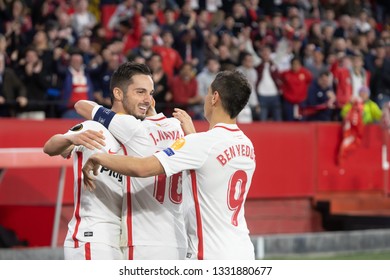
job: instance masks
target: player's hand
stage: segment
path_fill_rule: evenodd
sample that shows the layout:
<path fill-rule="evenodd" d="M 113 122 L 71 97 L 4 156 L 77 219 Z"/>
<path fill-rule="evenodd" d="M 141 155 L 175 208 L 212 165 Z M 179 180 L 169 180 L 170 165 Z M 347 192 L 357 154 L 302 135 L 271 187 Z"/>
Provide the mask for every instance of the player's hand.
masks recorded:
<path fill-rule="evenodd" d="M 150 106 L 147 111 L 146 114 L 146 116 L 153 116 L 157 114 L 155 109 L 155 105 L 156 103 L 154 98 L 152 96 L 151 98 L 151 102 Z"/>
<path fill-rule="evenodd" d="M 100 165 L 98 161 L 99 154 L 95 154 L 90 157 L 84 165 L 82 169 L 84 186 L 87 189 L 91 191 L 95 190 L 96 188 L 95 183 L 94 185 L 95 176 L 97 176 Z"/>
<path fill-rule="evenodd" d="M 86 131 L 76 134 L 71 134 L 67 137 L 72 144 L 77 146 L 82 145 L 91 150 L 97 149 L 101 149 L 105 144 L 105 140 L 104 142 L 105 137 L 101 131 L 87 130 Z"/>
<path fill-rule="evenodd" d="M 191 118 L 186 111 L 183 110 L 178 108 L 174 108 L 173 117 L 174 117 L 180 121 L 181 125 L 183 130 L 186 135 L 194 133 L 196 133 L 196 130 L 194 126 Z"/>

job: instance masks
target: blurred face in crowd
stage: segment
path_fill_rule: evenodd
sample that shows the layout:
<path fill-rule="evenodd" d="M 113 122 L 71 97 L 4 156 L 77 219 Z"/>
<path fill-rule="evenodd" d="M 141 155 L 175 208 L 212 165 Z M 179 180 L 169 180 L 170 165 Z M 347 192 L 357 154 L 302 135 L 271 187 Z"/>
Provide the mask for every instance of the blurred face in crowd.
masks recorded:
<path fill-rule="evenodd" d="M 211 73 L 215 73 L 219 72 L 220 68 L 220 64 L 218 60 L 214 59 L 209 59 L 207 63 L 207 67 L 208 69 Z"/>
<path fill-rule="evenodd" d="M 291 70 L 294 72 L 296 72 L 300 70 L 301 68 L 301 61 L 300 63 L 299 59 L 293 59 L 291 63 Z"/>
<path fill-rule="evenodd" d="M 335 12 L 331 9 L 326 9 L 325 14 L 325 19 L 329 21 L 333 21 L 335 17 Z"/>
<path fill-rule="evenodd" d="M 119 55 L 114 53 L 111 53 L 108 58 L 108 67 L 113 70 L 117 69 L 119 66 Z"/>
<path fill-rule="evenodd" d="M 370 94 L 369 89 L 365 88 L 363 88 L 359 91 L 359 95 L 363 101 L 364 102 L 368 101 L 370 96 Z"/>
<path fill-rule="evenodd" d="M 81 69 L 83 65 L 83 56 L 82 58 L 81 54 L 72 54 L 70 58 L 70 66 L 77 71 L 81 70 Z"/>
<path fill-rule="evenodd" d="M 321 75 L 320 75 L 318 79 L 318 83 L 322 89 L 328 88 L 331 84 L 331 75 L 329 74 L 323 74 Z"/>
<path fill-rule="evenodd" d="M 89 37 L 80 37 L 78 41 L 78 47 L 81 51 L 85 52 L 89 52 L 91 48 L 91 44 L 90 39 Z"/>
<path fill-rule="evenodd" d="M 148 61 L 148 65 L 152 72 L 155 72 L 161 70 L 162 66 L 162 61 L 160 56 L 158 55 L 153 55 Z"/>
<path fill-rule="evenodd" d="M 318 50 L 315 50 L 313 54 L 313 59 L 314 61 L 319 63 L 323 62 L 324 58 L 324 53 L 323 55 L 322 51 Z"/>
<path fill-rule="evenodd" d="M 253 59 L 252 55 L 245 55 L 245 56 L 242 61 L 242 65 L 247 68 L 252 68 L 254 63 L 253 60 Z"/>
<path fill-rule="evenodd" d="M 6 51 L 7 45 L 6 38 L 2 35 L 0 33 L 0 54 Z"/>
<path fill-rule="evenodd" d="M 191 65 L 189 64 L 184 64 L 181 69 L 180 72 L 180 77 L 181 75 L 182 79 L 187 80 L 191 79 L 193 76 L 193 70 Z"/>
<path fill-rule="evenodd" d="M 13 17 L 17 18 L 18 17 L 22 16 L 24 7 L 22 2 L 18 0 L 13 2 L 12 11 Z"/>
<path fill-rule="evenodd" d="M 142 37 L 140 46 L 144 49 L 146 50 L 150 50 L 153 46 L 153 39 L 152 35 L 148 34 L 144 35 Z"/>
<path fill-rule="evenodd" d="M 228 47 L 224 45 L 220 45 L 219 48 L 219 55 L 221 59 L 226 59 L 230 58 L 230 53 Z"/>
<path fill-rule="evenodd" d="M 34 44 L 35 45 L 39 45 L 46 44 L 47 42 L 47 36 L 45 32 L 43 31 L 38 31 L 34 36 L 33 40 Z"/>
<path fill-rule="evenodd" d="M 168 32 L 165 32 L 162 37 L 163 42 L 164 46 L 168 46 L 171 47 L 174 41 L 172 33 Z"/>
<path fill-rule="evenodd" d="M 271 53 L 271 49 L 268 47 L 263 47 L 261 50 L 261 57 L 265 62 L 269 62 L 270 60 Z"/>
<path fill-rule="evenodd" d="M 322 32 L 323 36 L 326 40 L 331 41 L 333 39 L 334 27 L 331 26 L 331 25 L 327 25 L 323 27 Z"/>
<path fill-rule="evenodd" d="M 175 21 L 175 14 L 173 10 L 167 9 L 164 14 L 164 18 L 166 23 L 174 23 Z"/>
<path fill-rule="evenodd" d="M 355 69 L 361 69 L 363 66 L 363 58 L 360 56 L 356 56 L 354 57 L 353 58 L 352 63 L 352 67 Z"/>
<path fill-rule="evenodd" d="M 25 59 L 26 63 L 29 63 L 34 64 L 38 62 L 39 61 L 39 57 L 37 52 L 34 50 L 28 50 L 25 55 Z"/>

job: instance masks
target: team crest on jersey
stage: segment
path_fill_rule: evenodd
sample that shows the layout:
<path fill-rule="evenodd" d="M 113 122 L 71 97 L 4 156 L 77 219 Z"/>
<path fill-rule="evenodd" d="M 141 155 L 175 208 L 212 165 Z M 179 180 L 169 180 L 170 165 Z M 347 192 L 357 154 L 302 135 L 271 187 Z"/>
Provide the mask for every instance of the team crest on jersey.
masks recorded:
<path fill-rule="evenodd" d="M 184 145 L 185 143 L 185 139 L 183 138 L 181 138 L 177 140 L 171 145 L 171 147 L 173 150 L 177 150 L 181 149 Z"/>
<path fill-rule="evenodd" d="M 74 126 L 69 130 L 75 132 L 77 131 L 80 131 L 83 127 L 84 126 L 80 123 L 81 124 L 78 124 Z"/>

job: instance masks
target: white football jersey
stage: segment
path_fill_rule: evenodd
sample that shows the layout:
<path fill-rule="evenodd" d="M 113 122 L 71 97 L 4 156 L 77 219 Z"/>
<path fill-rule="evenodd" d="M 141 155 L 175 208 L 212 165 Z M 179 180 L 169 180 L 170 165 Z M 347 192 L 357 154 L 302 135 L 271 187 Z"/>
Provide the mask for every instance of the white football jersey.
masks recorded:
<path fill-rule="evenodd" d="M 193 259 L 254 259 L 254 248 L 249 236 L 249 231 L 246 224 L 244 206 L 256 165 L 253 145 L 243 132 L 234 124 L 217 124 L 214 128 L 206 132 L 191 134 L 177 141 L 169 148 L 155 155 L 163 166 L 167 177 L 187 169 L 183 174 L 183 187 L 186 223 L 189 240 L 189 246 L 186 258 Z"/>
<path fill-rule="evenodd" d="M 92 121 L 86 121 L 73 127 L 65 134 L 74 134 L 83 132 L 89 130 L 102 131 L 104 136 L 106 145 L 99 150 L 91 150 L 82 146 L 77 146 L 72 150 L 74 177 L 74 209 L 73 216 L 68 225 L 68 232 L 65 241 L 64 247 L 78 247 L 80 241 L 85 242 L 94 242 L 103 243 L 118 248 L 120 243 L 121 217 L 123 194 L 123 190 L 125 187 L 126 177 L 105 168 L 101 166 L 95 180 L 96 190 L 90 191 L 84 187 L 82 175 L 82 168 L 84 164 L 90 156 L 96 153 L 113 153 L 123 155 L 123 150 L 118 142 L 105 127 L 99 123 Z"/>
<path fill-rule="evenodd" d="M 123 223 L 122 228 L 121 246 L 161 246 L 179 248 L 187 248 L 187 241 L 183 214 L 182 211 L 182 196 L 181 173 L 168 178 L 164 175 L 145 178 L 136 178 L 132 177 L 124 196 L 124 206 L 122 216 Z M 167 118 L 161 113 L 141 121 L 130 115 L 115 114 L 108 126 L 109 131 L 125 146 L 125 154 L 127 155 L 143 157 L 152 155 L 168 147 L 176 141 L 184 136 L 180 123 L 176 118 Z M 95 109 L 93 115 L 97 112 Z"/>

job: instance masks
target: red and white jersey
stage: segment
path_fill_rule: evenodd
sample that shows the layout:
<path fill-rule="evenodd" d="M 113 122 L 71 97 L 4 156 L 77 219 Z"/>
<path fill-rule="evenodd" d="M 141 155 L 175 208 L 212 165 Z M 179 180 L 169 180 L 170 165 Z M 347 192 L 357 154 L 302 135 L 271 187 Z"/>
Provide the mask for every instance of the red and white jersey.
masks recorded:
<path fill-rule="evenodd" d="M 124 207 L 122 217 L 123 224 L 122 231 L 121 246 L 160 246 L 180 248 L 187 248 L 187 239 L 185 229 L 184 219 L 182 211 L 182 198 L 181 173 L 168 178 L 164 175 L 145 178 L 130 178 L 124 199 Z M 149 156 L 164 149 L 172 144 L 178 139 L 184 137 L 184 133 L 178 120 L 174 118 L 167 118 L 161 113 L 141 121 L 130 115 L 115 114 L 108 126 L 109 131 L 125 146 L 125 154 L 133 156 Z M 96 109 L 93 113 L 95 116 Z"/>
<path fill-rule="evenodd" d="M 88 130 L 103 131 L 106 145 L 100 150 L 92 150 L 88 149 L 83 146 L 76 146 L 72 151 L 74 175 L 74 209 L 73 216 L 68 225 L 68 233 L 65 240 L 64 247 L 79 247 L 79 242 L 94 242 L 103 243 L 118 248 L 120 243 L 121 220 L 121 216 L 123 196 L 123 191 L 125 187 L 126 177 L 105 168 L 101 167 L 95 181 L 96 187 L 95 191 L 90 191 L 84 187 L 82 176 L 82 167 L 91 155 L 98 153 L 114 153 L 123 155 L 123 150 L 118 142 L 105 127 L 99 123 L 92 121 L 86 121 L 73 127 L 65 134 L 77 134 Z"/>
<path fill-rule="evenodd" d="M 191 134 L 175 142 L 171 147 L 155 155 L 164 167 L 167 177 L 187 169 L 183 174 L 183 189 L 187 232 L 189 239 L 189 246 L 186 258 L 193 259 L 254 259 L 254 248 L 249 236 L 249 232 L 244 215 L 244 205 L 250 186 L 256 163 L 253 145 L 243 132 L 234 124 L 220 124 L 206 132 Z"/>

